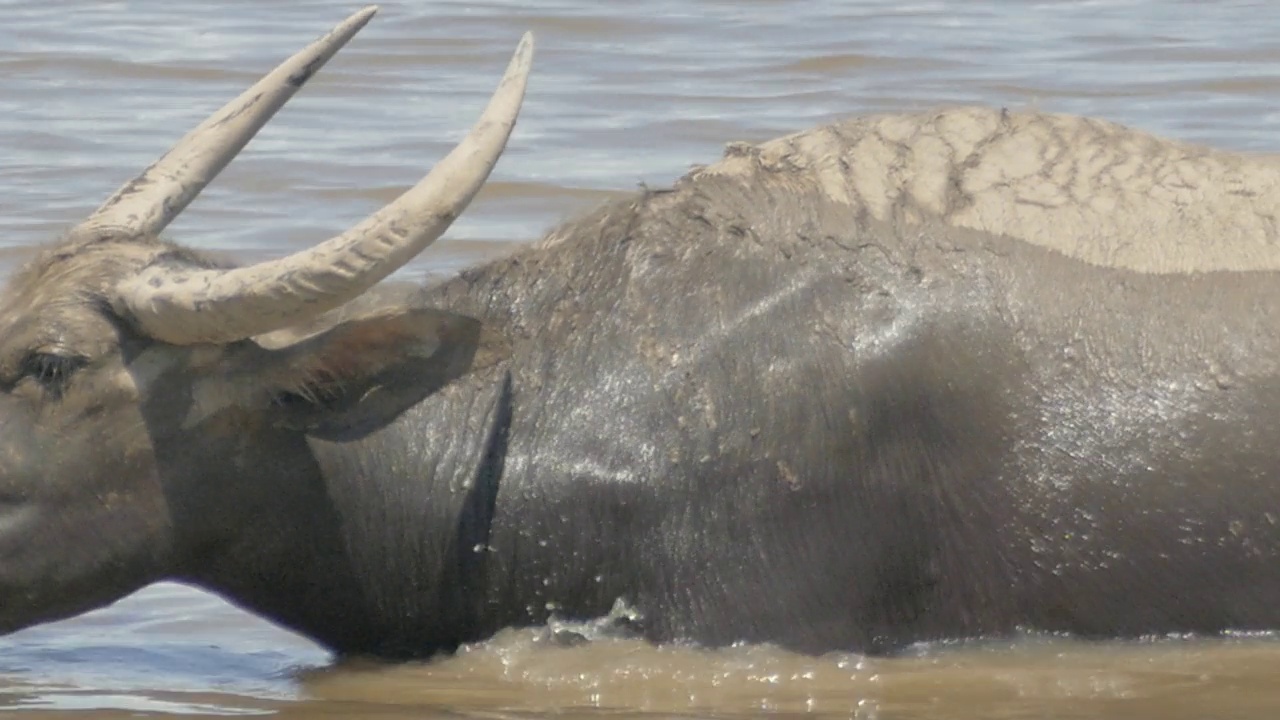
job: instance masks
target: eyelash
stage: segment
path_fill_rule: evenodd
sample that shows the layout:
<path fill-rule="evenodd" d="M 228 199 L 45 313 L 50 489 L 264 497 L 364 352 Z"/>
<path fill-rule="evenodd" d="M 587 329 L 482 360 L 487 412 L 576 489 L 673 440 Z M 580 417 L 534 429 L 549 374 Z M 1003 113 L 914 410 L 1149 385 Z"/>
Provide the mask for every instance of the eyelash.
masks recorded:
<path fill-rule="evenodd" d="M 71 356 L 40 352 L 33 352 L 26 357 L 23 364 L 23 375 L 32 378 L 46 388 L 56 394 L 60 394 L 76 370 L 83 366 L 87 362 L 83 357 Z"/>

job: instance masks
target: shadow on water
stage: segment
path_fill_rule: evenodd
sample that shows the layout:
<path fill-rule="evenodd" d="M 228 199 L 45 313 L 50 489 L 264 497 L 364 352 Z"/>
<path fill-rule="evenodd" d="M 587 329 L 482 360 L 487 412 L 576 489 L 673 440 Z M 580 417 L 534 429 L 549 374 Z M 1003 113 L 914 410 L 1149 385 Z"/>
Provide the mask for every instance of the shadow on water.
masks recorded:
<path fill-rule="evenodd" d="M 314 81 L 171 230 L 184 242 L 253 259 L 293 251 L 345 227 L 402 190 L 459 138 L 486 97 L 516 36 L 529 27 L 540 33 L 539 59 L 520 126 L 493 180 L 447 238 L 404 273 L 414 277 L 443 274 L 537 236 L 554 223 L 640 183 L 663 186 L 694 164 L 716 160 L 725 141 L 764 139 L 843 115 L 967 102 L 1090 113 L 1176 137 L 1247 150 L 1275 149 L 1279 123 L 1275 39 L 1280 4 L 1126 2 L 1078 3 L 744 0 L 510 3 L 385 1 L 380 17 Z M 325 652 L 202 593 L 162 584 L 96 613 L 0 639 L 0 714 L 16 718 L 272 715 L 300 718 L 611 717 L 737 717 L 804 712 L 859 718 L 1271 718 L 1280 703 L 1280 644 L 1267 637 L 1095 644 L 1031 637 L 1014 642 L 926 648 L 899 658 L 799 657 L 764 646 L 702 651 L 603 638 L 570 648 L 550 641 L 548 629 L 511 631 L 437 662 L 390 666 L 354 661 L 333 665 Z M 0 30 L 0 266 L 11 268 L 90 209 L 178 135 L 284 55 L 354 8 L 344 0 L 291 3 L 71 0 L 6 7 Z"/>

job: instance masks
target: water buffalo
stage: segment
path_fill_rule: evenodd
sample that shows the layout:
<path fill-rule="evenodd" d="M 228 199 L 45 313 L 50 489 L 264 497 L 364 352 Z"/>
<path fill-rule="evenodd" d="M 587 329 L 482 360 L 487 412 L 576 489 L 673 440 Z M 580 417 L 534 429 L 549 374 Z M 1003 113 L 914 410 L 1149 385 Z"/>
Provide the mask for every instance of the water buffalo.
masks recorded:
<path fill-rule="evenodd" d="M 801 651 L 887 652 L 916 641 L 1009 633 L 1024 628 L 1107 637 L 1280 628 L 1280 265 L 1274 231 L 1275 164 L 1182 145 L 1083 118 L 973 110 L 851 120 L 757 146 L 732 145 L 724 161 L 692 172 L 670 188 L 638 192 L 561 226 L 541 241 L 423 288 L 379 283 L 441 234 L 487 178 L 515 122 L 533 52 L 526 37 L 479 124 L 419 185 L 347 232 L 293 256 L 235 268 L 156 237 L 283 102 L 373 15 L 363 10 L 214 115 L 12 279 L 0 303 L 0 632 L 82 613 L 165 577 L 195 583 L 340 652 L 419 658 L 512 626 L 605 615 L 620 599 L 636 612 L 627 629 L 656 641 L 770 642 Z"/>

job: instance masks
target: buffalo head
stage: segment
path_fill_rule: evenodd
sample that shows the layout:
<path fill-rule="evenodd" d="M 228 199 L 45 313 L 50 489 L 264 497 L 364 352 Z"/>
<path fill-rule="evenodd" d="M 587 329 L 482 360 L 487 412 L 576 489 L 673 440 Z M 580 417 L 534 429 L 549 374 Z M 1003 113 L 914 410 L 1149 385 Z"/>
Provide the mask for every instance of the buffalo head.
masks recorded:
<path fill-rule="evenodd" d="M 468 136 L 417 185 L 346 232 L 294 255 L 246 267 L 229 267 L 157 237 L 269 119 L 376 11 L 370 7 L 349 18 L 218 111 L 15 276 L 0 299 L 0 633 L 87 611 L 171 573 L 175 556 L 199 556 L 238 489 L 238 504 L 255 502 L 246 464 L 266 464 L 304 436 L 345 437 L 376 429 L 468 366 L 477 342 L 478 321 L 444 312 L 381 301 L 369 290 L 440 236 L 482 186 L 505 146 L 521 105 L 531 61 L 532 39 L 525 36 L 486 110 Z"/>

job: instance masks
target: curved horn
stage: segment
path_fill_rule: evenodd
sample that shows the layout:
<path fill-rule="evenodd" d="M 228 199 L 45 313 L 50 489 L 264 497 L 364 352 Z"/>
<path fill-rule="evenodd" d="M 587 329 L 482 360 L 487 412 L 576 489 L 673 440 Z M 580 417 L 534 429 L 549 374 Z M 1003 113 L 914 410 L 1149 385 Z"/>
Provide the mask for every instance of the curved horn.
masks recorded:
<path fill-rule="evenodd" d="M 74 234 L 110 232 L 122 232 L 130 235 L 157 234 L 177 216 L 239 152 L 285 103 L 342 47 L 375 15 L 378 7 L 369 6 L 352 15 L 328 33 L 285 61 L 242 94 L 227 104 L 182 138 L 166 153 L 138 176 L 121 187 L 98 209 L 73 230 Z"/>
<path fill-rule="evenodd" d="M 411 189 L 346 232 L 290 256 L 231 270 L 191 270 L 153 265 L 118 286 L 116 305 L 131 314 L 143 331 L 158 339 L 176 344 L 233 341 L 283 328 L 336 307 L 361 294 L 410 260 L 446 231 L 483 185 L 500 156 L 518 117 L 534 52 L 532 35 L 526 32 L 485 111 L 466 138 Z"/>

